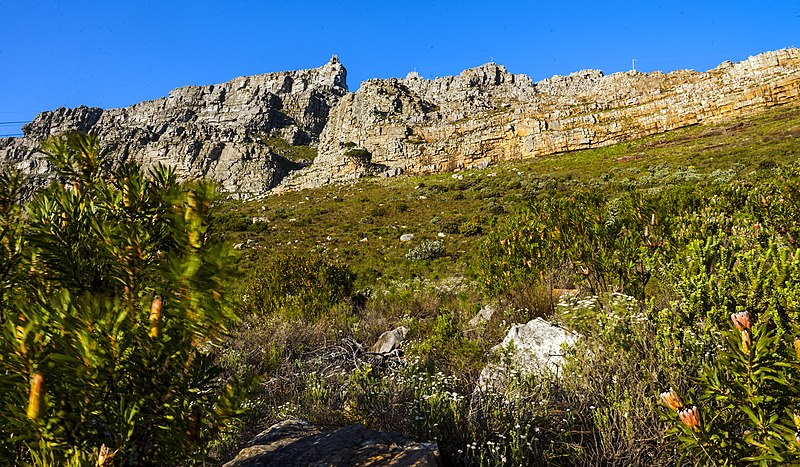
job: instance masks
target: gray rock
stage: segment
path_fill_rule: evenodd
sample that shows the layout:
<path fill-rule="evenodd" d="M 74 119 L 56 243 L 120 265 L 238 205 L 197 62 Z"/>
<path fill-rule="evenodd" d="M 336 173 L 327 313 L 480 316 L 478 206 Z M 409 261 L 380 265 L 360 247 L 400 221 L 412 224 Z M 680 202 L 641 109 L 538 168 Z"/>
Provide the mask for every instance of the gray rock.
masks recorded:
<path fill-rule="evenodd" d="M 52 171 L 37 148 L 46 138 L 69 131 L 98 132 L 103 148 L 114 162 L 133 161 L 149 166 L 159 162 L 174 166 L 181 179 L 205 177 L 218 181 L 224 190 L 241 197 L 248 197 L 264 193 L 278 184 L 289 172 L 303 166 L 287 159 L 286 145 L 314 145 L 327 122 L 330 109 L 347 93 L 346 71 L 335 56 L 328 64 L 316 69 L 271 73 L 234 79 L 225 83 L 205 86 L 188 86 L 173 90 L 169 96 L 118 109 L 105 109 L 82 107 L 43 112 L 23 128 L 24 138 L 0 139 L 0 161 L 20 166 L 35 179 L 31 182 L 36 186 L 45 185 Z M 286 142 L 276 144 L 277 138 Z"/>
<path fill-rule="evenodd" d="M 477 314 L 469 321 L 469 325 L 474 328 L 476 328 L 485 325 L 491 318 L 496 311 L 495 308 L 487 304 L 486 306 L 479 310 Z"/>
<path fill-rule="evenodd" d="M 513 368 L 523 374 L 539 373 L 558 376 L 562 365 L 564 348 L 573 345 L 577 337 L 565 329 L 547 322 L 540 317 L 523 324 L 512 326 L 502 343 L 492 348 L 493 353 L 507 351 L 508 361 L 501 364 L 495 363 L 487 365 L 480 374 L 477 390 L 484 393 L 490 389 L 501 390 L 506 386 L 509 370 Z"/>
<path fill-rule="evenodd" d="M 393 330 L 387 331 L 381 334 L 377 341 L 370 347 L 370 351 L 374 353 L 387 354 L 395 350 L 400 348 L 400 345 L 408 332 L 407 328 L 401 326 Z"/>
<path fill-rule="evenodd" d="M 402 234 L 400 238 L 400 241 L 406 242 L 410 241 L 414 238 L 414 234 L 410 234 L 410 233 L 408 234 Z"/>
<path fill-rule="evenodd" d="M 296 466 L 433 466 L 440 465 L 438 447 L 435 443 L 418 443 L 399 433 L 375 431 L 360 425 L 353 425 L 326 432 L 322 432 L 316 427 L 302 420 L 289 420 L 274 425 L 254 438 L 235 458 L 224 465 L 224 467 Z"/>

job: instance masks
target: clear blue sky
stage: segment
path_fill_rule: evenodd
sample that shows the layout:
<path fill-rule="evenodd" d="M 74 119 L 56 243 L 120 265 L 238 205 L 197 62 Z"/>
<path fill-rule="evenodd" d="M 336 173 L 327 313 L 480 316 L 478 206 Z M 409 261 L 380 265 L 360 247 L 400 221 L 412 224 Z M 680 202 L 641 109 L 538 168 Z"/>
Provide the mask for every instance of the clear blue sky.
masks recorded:
<path fill-rule="evenodd" d="M 0 135 L 19 133 L 19 125 L 7 122 L 31 120 L 38 112 L 64 106 L 121 107 L 166 95 L 172 89 L 183 85 L 220 83 L 237 76 L 320 66 L 336 53 L 348 70 L 349 89 L 356 90 L 361 81 L 374 77 L 402 77 L 415 68 L 425 78 L 454 74 L 492 60 L 507 66 L 510 72 L 528 74 L 534 81 L 587 68 L 598 68 L 608 74 L 631 69 L 631 58 L 637 58 L 636 68 L 643 71 L 689 68 L 704 72 L 725 60 L 739 61 L 760 52 L 800 45 L 800 1 L 657 1 L 440 1 L 244 1 L 160 1 L 0 0 Z"/>

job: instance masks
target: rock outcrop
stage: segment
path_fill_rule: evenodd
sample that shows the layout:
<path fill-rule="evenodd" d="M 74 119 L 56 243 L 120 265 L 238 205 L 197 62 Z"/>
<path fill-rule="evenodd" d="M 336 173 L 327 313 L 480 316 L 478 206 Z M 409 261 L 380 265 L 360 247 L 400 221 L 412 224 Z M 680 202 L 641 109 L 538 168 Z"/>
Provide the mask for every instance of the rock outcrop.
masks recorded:
<path fill-rule="evenodd" d="M 426 80 L 412 73 L 404 79 L 372 80 L 365 82 L 356 93 L 346 95 L 331 112 L 328 123 L 320 137 L 319 156 L 313 165 L 290 175 L 276 191 L 314 186 L 375 174 L 392 175 L 403 172 L 414 174 L 455 170 L 503 160 L 511 160 L 604 146 L 698 123 L 711 122 L 753 112 L 770 106 L 800 101 L 800 49 L 785 49 L 758 55 L 740 63 L 726 62 L 707 72 L 682 71 L 645 73 L 631 71 L 605 76 L 598 70 L 587 70 L 534 83 L 525 76 L 511 74 L 504 67 L 492 63 L 464 71 L 460 76 Z"/>
<path fill-rule="evenodd" d="M 378 339 L 370 348 L 370 352 L 378 354 L 389 354 L 399 350 L 404 339 L 408 332 L 407 328 L 403 326 L 399 327 L 381 334 Z"/>
<path fill-rule="evenodd" d="M 402 434 L 396 433 L 377 432 L 360 425 L 353 425 L 330 431 L 322 432 L 316 427 L 304 421 L 298 420 L 289 420 L 274 425 L 254 438 L 245 449 L 241 450 L 237 457 L 224 465 L 224 467 L 297 466 L 404 466 L 433 467 L 439 465 L 439 457 L 438 448 L 435 443 L 417 443 Z"/>
<path fill-rule="evenodd" d="M 485 393 L 490 390 L 504 390 L 510 373 L 509 368 L 523 375 L 534 373 L 547 374 L 558 376 L 564 360 L 563 356 L 565 348 L 574 345 L 577 337 L 565 329 L 547 322 L 540 317 L 525 323 L 512 326 L 503 341 L 491 350 L 494 354 L 506 352 L 504 360 L 500 363 L 491 363 L 482 370 L 479 379 L 476 392 Z"/>
<path fill-rule="evenodd" d="M 247 197 L 356 179 L 368 175 L 419 174 L 485 166 L 489 163 L 604 146 L 698 123 L 719 121 L 780 104 L 800 102 L 800 48 L 763 53 L 737 64 L 726 62 L 706 72 L 684 70 L 667 73 L 624 72 L 605 76 L 599 70 L 586 70 L 533 83 L 527 76 L 509 73 L 503 66 L 492 63 L 464 71 L 460 75 L 429 80 L 412 73 L 403 79 L 376 79 L 365 81 L 356 93 L 347 93 L 346 71 L 335 57 L 325 66 L 314 69 L 237 78 L 221 85 L 180 87 L 166 97 L 120 109 L 75 108 L 44 112 L 23 128 L 25 137 L 0 139 L 0 160 L 20 167 L 41 185 L 51 172 L 36 147 L 48 136 L 75 130 L 97 132 L 115 161 L 131 160 L 147 165 L 162 162 L 175 166 L 181 178 L 208 177 L 220 182 L 225 191 Z M 293 145 L 306 145 L 319 150 L 313 164 L 290 157 Z"/>
<path fill-rule="evenodd" d="M 23 128 L 24 138 L 0 139 L 0 160 L 15 165 L 34 176 L 34 182 L 39 185 L 45 182 L 50 170 L 37 148 L 46 137 L 70 131 L 97 132 L 105 149 L 115 161 L 134 161 L 147 166 L 160 162 L 176 167 L 178 175 L 185 179 L 207 177 L 220 182 L 224 190 L 243 196 L 262 194 L 276 185 L 290 171 L 303 165 L 283 157 L 280 149 L 292 145 L 315 145 L 328 119 L 329 111 L 347 91 L 346 70 L 334 56 L 328 64 L 316 69 L 273 73 L 237 78 L 222 84 L 203 86 L 188 86 L 174 90 L 166 97 L 144 102 L 125 108 L 107 110 L 83 107 L 43 112 Z"/>

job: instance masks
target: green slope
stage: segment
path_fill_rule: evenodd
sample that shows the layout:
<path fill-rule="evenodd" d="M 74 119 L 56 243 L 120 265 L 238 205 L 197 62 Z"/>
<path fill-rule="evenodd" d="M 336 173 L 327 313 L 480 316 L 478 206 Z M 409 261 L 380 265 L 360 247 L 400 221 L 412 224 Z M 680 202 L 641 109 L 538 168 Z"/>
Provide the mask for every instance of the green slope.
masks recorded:
<path fill-rule="evenodd" d="M 610 194 L 626 189 L 658 189 L 669 184 L 700 183 L 746 176 L 760 167 L 795 164 L 800 150 L 800 104 L 780 106 L 752 116 L 714 125 L 698 125 L 604 148 L 558 154 L 534 159 L 500 163 L 483 170 L 470 170 L 454 173 L 386 179 L 365 179 L 351 185 L 325 187 L 284 194 L 250 202 L 226 202 L 221 215 L 221 234 L 236 243 L 243 243 L 240 264 L 244 270 L 274 254 L 314 252 L 348 263 L 358 272 L 360 285 L 373 284 L 376 280 L 403 279 L 416 276 L 437 277 L 467 274 L 480 246 L 480 232 L 489 229 L 492 223 L 534 197 L 577 189 L 601 190 Z M 437 240 L 440 232 L 444 234 L 445 256 L 431 261 L 412 261 L 405 258 L 407 252 L 425 240 Z M 413 241 L 401 242 L 400 235 L 413 232 Z M 252 222 L 254 217 L 267 221 Z"/>

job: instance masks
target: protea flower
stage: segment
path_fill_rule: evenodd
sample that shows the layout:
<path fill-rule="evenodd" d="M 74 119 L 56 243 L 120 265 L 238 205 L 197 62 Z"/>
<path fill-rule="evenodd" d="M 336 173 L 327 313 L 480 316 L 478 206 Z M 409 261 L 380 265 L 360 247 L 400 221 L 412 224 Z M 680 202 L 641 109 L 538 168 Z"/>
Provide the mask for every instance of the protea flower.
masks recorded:
<path fill-rule="evenodd" d="M 44 379 L 42 373 L 35 373 L 31 379 L 31 384 L 27 414 L 28 418 L 35 420 L 39 418 L 43 410 L 43 385 Z"/>
<path fill-rule="evenodd" d="M 700 419 L 700 414 L 698 408 L 695 406 L 683 409 L 678 411 L 679 418 L 686 426 L 696 431 L 699 431 Z"/>
<path fill-rule="evenodd" d="M 102 444 L 98 454 L 97 464 L 96 462 L 97 467 L 103 467 L 112 465 L 114 456 L 115 456 L 115 452 L 110 451 L 110 449 L 104 444 Z"/>
<path fill-rule="evenodd" d="M 746 310 L 741 312 L 731 314 L 731 319 L 736 329 L 740 331 L 744 329 L 749 330 L 751 326 L 749 314 Z"/>
<path fill-rule="evenodd" d="M 660 394 L 660 398 L 663 404 L 677 412 L 681 408 L 683 407 L 683 402 L 673 388 L 670 388 L 669 390 Z"/>
<path fill-rule="evenodd" d="M 152 338 L 156 338 L 159 336 L 161 327 L 161 320 L 163 304 L 163 300 L 162 297 L 157 295 L 152 301 L 149 319 L 150 321 L 149 336 Z"/>

